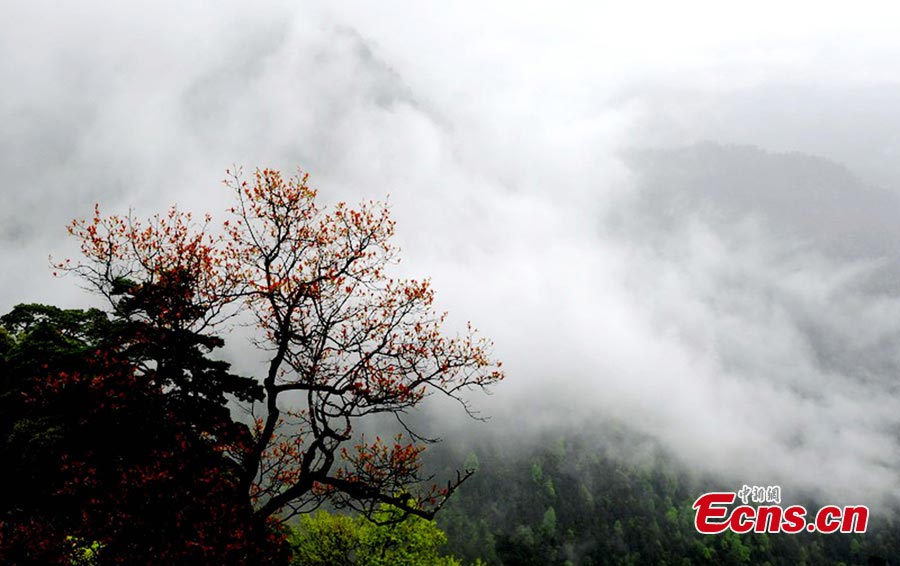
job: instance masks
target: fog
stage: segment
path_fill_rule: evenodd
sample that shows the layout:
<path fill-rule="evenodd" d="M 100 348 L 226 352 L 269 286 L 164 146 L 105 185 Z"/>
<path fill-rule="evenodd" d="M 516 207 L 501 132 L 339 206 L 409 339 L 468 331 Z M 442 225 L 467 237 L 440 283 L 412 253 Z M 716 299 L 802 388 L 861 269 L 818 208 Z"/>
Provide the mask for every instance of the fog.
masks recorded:
<path fill-rule="evenodd" d="M 395 213 L 403 274 L 432 277 L 440 308 L 450 311 L 452 325 L 470 320 L 494 341 L 509 378 L 479 405 L 494 418 L 482 428 L 511 436 L 581 423 L 621 421 L 656 440 L 698 471 L 721 473 L 738 484 L 795 486 L 830 498 L 877 507 L 900 498 L 900 400 L 895 383 L 900 361 L 899 211 L 900 85 L 894 70 L 900 46 L 886 14 L 870 10 L 847 13 L 818 4 L 726 6 L 716 2 L 548 7 L 540 3 L 406 5 L 396 2 L 330 5 L 155 2 L 127 8 L 89 1 L 74 5 L 4 2 L 0 38 L 0 158 L 5 206 L 0 211 L 0 307 L 30 300 L 75 306 L 92 301 L 72 279 L 53 279 L 46 257 L 75 254 L 64 225 L 99 201 L 106 210 L 150 214 L 176 201 L 181 208 L 220 212 L 229 195 L 219 182 L 232 165 L 306 169 L 325 201 L 388 197 Z"/>

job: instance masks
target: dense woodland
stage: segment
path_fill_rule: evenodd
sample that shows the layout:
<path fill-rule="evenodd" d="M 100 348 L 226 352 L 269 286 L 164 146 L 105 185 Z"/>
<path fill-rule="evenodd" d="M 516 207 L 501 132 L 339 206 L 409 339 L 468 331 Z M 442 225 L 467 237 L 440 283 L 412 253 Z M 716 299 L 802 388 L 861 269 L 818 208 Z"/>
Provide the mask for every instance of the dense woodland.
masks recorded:
<path fill-rule="evenodd" d="M 514 446 L 499 439 L 486 443 L 467 457 L 470 464 L 477 461 L 478 473 L 464 486 L 437 519 L 449 538 L 447 551 L 467 562 L 479 558 L 492 565 L 558 565 L 719 564 L 723 565 L 754 564 L 785 565 L 878 564 L 900 557 L 900 533 L 894 520 L 879 516 L 873 519 L 866 534 L 744 534 L 700 535 L 695 531 L 692 504 L 701 492 L 738 489 L 730 484 L 692 474 L 658 449 L 646 448 L 646 442 L 620 427 L 587 435 L 583 433 L 561 434 Z M 641 457 L 628 456 L 630 445 Z"/>

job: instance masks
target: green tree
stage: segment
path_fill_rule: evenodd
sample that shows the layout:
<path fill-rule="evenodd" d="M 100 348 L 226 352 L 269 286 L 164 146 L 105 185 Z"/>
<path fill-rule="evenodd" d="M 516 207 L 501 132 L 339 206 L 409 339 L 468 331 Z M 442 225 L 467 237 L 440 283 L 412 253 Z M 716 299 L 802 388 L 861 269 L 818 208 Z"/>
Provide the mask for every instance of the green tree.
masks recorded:
<path fill-rule="evenodd" d="M 375 513 L 374 518 L 384 524 L 375 523 L 361 516 L 352 517 L 333 514 L 321 510 L 314 514 L 301 517 L 300 526 L 295 530 L 290 539 L 294 552 L 293 564 L 297 566 L 459 566 L 459 561 L 449 556 L 441 556 L 439 550 L 447 541 L 446 537 L 433 521 L 414 516 L 402 521 L 395 521 L 397 511 L 387 506 L 383 506 Z"/>

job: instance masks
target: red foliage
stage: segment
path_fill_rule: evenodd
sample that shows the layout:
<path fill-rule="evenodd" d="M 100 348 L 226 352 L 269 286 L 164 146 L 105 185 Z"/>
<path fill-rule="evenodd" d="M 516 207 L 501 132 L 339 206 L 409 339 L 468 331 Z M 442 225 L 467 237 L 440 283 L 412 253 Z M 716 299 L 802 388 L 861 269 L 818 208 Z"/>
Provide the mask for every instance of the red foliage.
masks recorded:
<path fill-rule="evenodd" d="M 284 549 L 268 540 L 276 531 L 253 532 L 252 510 L 239 492 L 239 469 L 217 454 L 219 448 L 197 437 L 189 421 L 168 409 L 164 390 L 145 376 L 135 373 L 133 365 L 103 351 L 90 358 L 87 371 L 58 372 L 36 377 L 23 395 L 28 414 L 36 416 L 54 416 L 64 432 L 56 469 L 39 471 L 42 482 L 34 488 L 35 508 L 8 515 L 0 535 L 0 557 L 6 563 L 67 563 L 73 546 L 67 537 L 101 544 L 103 564 L 163 563 L 168 564 L 199 563 L 245 564 L 264 563 L 265 554 Z"/>
<path fill-rule="evenodd" d="M 488 386 L 504 378 L 499 363 L 490 358 L 490 344 L 469 327 L 463 336 L 447 337 L 442 330 L 447 314 L 435 312 L 430 282 L 391 278 L 388 273 L 399 254 L 391 242 L 395 226 L 385 205 L 369 201 L 354 209 L 340 202 L 329 211 L 320 207 L 305 175 L 286 180 L 275 170 L 257 170 L 249 183 L 236 174 L 225 183 L 237 198 L 228 218 L 215 230 L 208 215 L 201 224 L 176 208 L 143 224 L 131 217 L 102 216 L 97 208 L 91 221 L 75 221 L 69 229 L 81 242 L 87 262 L 58 264 L 60 270 L 76 272 L 109 297 L 117 280 L 156 281 L 170 273 L 188 274 L 191 292 L 183 298 L 192 307 L 184 312 L 165 312 L 166 320 L 178 320 L 183 327 L 202 330 L 234 313 L 227 306 L 244 307 L 254 316 L 261 333 L 258 345 L 272 354 L 262 379 L 266 397 L 262 417 L 255 421 L 253 441 L 241 456 L 237 478 L 258 522 L 312 509 L 327 499 L 367 511 L 385 501 L 422 516 L 432 516 L 464 477 L 439 490 L 428 484 L 421 490 L 419 436 L 410 430 L 390 445 L 354 437 L 353 424 L 375 413 L 403 415 L 434 391 L 458 400 L 469 411 L 463 392 Z M 355 441 L 356 447 L 347 451 L 344 444 Z"/>

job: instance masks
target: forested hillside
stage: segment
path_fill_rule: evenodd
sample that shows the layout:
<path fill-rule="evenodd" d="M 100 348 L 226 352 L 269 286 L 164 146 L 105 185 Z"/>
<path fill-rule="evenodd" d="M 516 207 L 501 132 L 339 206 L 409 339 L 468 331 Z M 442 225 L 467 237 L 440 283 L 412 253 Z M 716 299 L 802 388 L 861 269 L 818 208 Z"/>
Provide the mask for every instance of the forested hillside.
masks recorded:
<path fill-rule="evenodd" d="M 478 451 L 468 456 L 468 465 L 477 465 L 478 473 L 464 485 L 437 520 L 450 539 L 446 551 L 468 562 L 479 558 L 492 565 L 542 565 L 739 564 L 781 565 L 880 564 L 880 560 L 900 556 L 900 533 L 894 520 L 875 515 L 866 534 L 744 534 L 701 535 L 695 531 L 692 504 L 701 493 L 717 490 L 736 491 L 739 487 L 689 473 L 658 450 L 641 448 L 642 444 L 626 435 L 598 448 L 596 442 L 575 434 L 544 438 L 528 446 L 510 447 L 499 441 L 483 443 Z M 628 441 L 641 456 L 627 456 Z"/>

